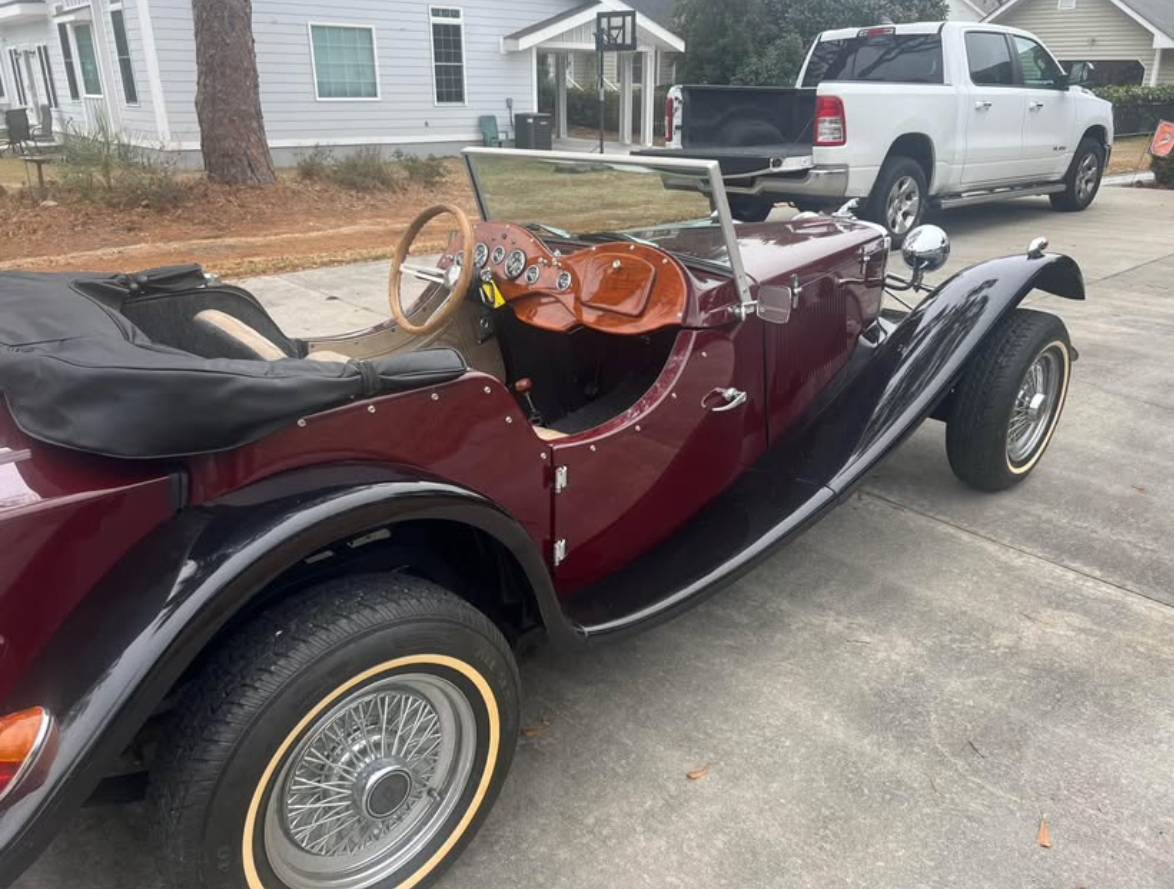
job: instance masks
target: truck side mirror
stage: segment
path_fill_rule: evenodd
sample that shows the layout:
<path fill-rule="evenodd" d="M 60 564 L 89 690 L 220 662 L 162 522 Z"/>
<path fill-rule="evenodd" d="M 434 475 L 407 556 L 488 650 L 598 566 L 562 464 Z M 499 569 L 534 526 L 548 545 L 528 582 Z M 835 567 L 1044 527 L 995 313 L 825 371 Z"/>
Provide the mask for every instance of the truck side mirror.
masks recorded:
<path fill-rule="evenodd" d="M 1071 85 L 1085 85 L 1091 82 L 1095 66 L 1090 62 L 1083 61 L 1074 63 L 1070 66 L 1063 89 Z"/>
<path fill-rule="evenodd" d="M 786 324 L 789 320 L 793 305 L 793 292 L 790 287 L 774 285 L 761 285 L 758 289 L 755 310 L 758 316 L 767 323 Z"/>

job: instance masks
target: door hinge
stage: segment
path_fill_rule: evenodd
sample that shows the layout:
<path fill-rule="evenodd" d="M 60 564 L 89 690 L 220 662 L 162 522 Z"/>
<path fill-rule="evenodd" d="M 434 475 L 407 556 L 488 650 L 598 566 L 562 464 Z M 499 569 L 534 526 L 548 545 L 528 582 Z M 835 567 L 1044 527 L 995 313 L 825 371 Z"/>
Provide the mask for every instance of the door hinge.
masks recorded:
<path fill-rule="evenodd" d="M 565 538 L 560 538 L 554 541 L 553 550 L 553 562 L 556 567 L 560 565 L 565 560 L 567 553 L 567 543 Z"/>
<path fill-rule="evenodd" d="M 554 493 L 559 494 L 567 489 L 569 482 L 569 468 L 565 465 L 555 467 L 554 475 Z"/>

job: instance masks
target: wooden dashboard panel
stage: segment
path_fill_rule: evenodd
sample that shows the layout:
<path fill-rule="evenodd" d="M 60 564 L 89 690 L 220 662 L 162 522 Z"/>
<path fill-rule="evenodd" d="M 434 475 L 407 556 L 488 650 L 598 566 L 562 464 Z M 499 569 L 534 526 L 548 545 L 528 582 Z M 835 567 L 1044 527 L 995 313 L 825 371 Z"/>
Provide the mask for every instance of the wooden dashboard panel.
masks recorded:
<path fill-rule="evenodd" d="M 581 325 L 605 332 L 627 335 L 643 334 L 683 323 L 688 297 L 688 282 L 680 265 L 665 252 L 651 246 L 621 242 L 594 245 L 563 254 L 551 251 L 528 230 L 511 224 L 482 222 L 475 226 L 475 236 L 488 255 L 485 265 L 502 295 L 520 320 L 533 326 L 563 332 Z M 444 268 L 463 247 L 458 238 L 441 262 Z M 513 275 L 518 266 L 516 250 L 526 257 L 521 274 Z"/>

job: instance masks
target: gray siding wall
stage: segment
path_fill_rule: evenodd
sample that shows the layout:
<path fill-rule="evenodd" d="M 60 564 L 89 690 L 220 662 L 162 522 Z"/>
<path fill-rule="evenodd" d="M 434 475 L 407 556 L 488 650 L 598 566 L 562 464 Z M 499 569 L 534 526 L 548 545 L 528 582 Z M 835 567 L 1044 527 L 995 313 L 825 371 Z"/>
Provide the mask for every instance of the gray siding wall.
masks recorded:
<path fill-rule="evenodd" d="M 997 19 L 997 23 L 1024 29 L 1039 36 L 1059 60 L 1137 60 L 1147 69 L 1144 82 L 1148 82 L 1154 59 L 1153 34 L 1107 0 L 1076 0 L 1076 9 L 1059 11 L 1056 0 L 1024 0 L 1019 5 Z"/>
<path fill-rule="evenodd" d="M 1158 75 L 1158 85 L 1174 85 L 1174 50 L 1167 49 L 1162 51 L 1162 55 Z"/>
<path fill-rule="evenodd" d="M 123 16 L 138 102 L 133 105 L 127 104 L 118 62 L 111 18 L 108 10 L 104 10 L 104 34 L 111 61 L 111 83 L 103 85 L 110 101 L 117 104 L 122 124 L 122 131 L 140 143 L 154 146 L 162 141 L 157 127 L 137 5 L 144 0 L 123 0 Z"/>
<path fill-rule="evenodd" d="M 503 131 L 509 122 L 506 98 L 512 98 L 515 113 L 534 110 L 534 59 L 529 52 L 502 54 L 501 37 L 574 6 L 574 0 L 481 0 L 431 4 L 417 0 L 343 0 L 327 5 L 318 0 L 254 0 L 254 27 L 264 119 L 270 143 L 277 148 L 386 143 L 419 146 L 467 141 L 478 138 L 477 117 L 494 113 Z M 374 26 L 380 91 L 379 100 L 324 101 L 316 99 L 308 23 Z M 172 139 L 188 149 L 198 147 L 199 133 L 195 110 L 195 59 L 190 0 L 150 0 Z M 464 14 L 466 101 L 465 106 L 437 106 L 434 102 L 429 5 L 459 6 Z"/>

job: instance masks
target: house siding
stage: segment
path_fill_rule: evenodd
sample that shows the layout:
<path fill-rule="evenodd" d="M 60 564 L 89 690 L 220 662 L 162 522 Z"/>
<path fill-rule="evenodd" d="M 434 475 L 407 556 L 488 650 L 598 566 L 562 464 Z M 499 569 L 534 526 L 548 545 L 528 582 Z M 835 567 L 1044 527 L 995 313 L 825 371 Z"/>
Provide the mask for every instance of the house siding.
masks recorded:
<path fill-rule="evenodd" d="M 1157 81 L 1159 85 L 1174 85 L 1174 50 L 1167 49 L 1162 52 Z"/>
<path fill-rule="evenodd" d="M 143 0 L 123 0 L 122 8 L 129 52 L 138 102 L 130 106 L 126 101 L 117 55 L 111 16 L 108 7 L 103 10 L 103 29 L 107 46 L 110 52 L 112 83 L 105 85 L 111 101 L 118 104 L 123 133 L 140 144 L 152 146 L 162 143 L 162 135 L 158 132 L 143 44 L 137 5 Z"/>
<path fill-rule="evenodd" d="M 997 23 L 1027 30 L 1040 37 L 1056 57 L 1062 60 L 1116 60 L 1137 59 L 1146 69 L 1144 82 L 1148 83 L 1154 60 L 1153 34 L 1107 0 L 1076 0 L 1076 9 L 1059 11 L 1056 0 L 1025 0 L 997 19 Z"/>
<path fill-rule="evenodd" d="M 506 98 L 512 98 L 514 114 L 534 110 L 534 59 L 530 52 L 501 53 L 501 36 L 574 6 L 573 0 L 481 0 L 461 3 L 393 2 L 386 0 L 347 0 L 327 7 L 318 0 L 253 0 L 253 23 L 263 112 L 268 139 L 276 149 L 325 145 L 392 144 L 434 146 L 466 144 L 478 136 L 477 117 L 495 114 L 503 131 L 510 127 Z M 316 98 L 308 24 L 314 22 L 374 27 L 380 99 L 359 101 L 323 101 Z M 198 147 L 199 131 L 195 110 L 196 69 L 190 0 L 152 0 L 159 61 L 173 141 L 188 149 Z M 434 103 L 429 5 L 446 5 L 463 9 L 465 45 L 466 105 L 438 106 Z"/>

